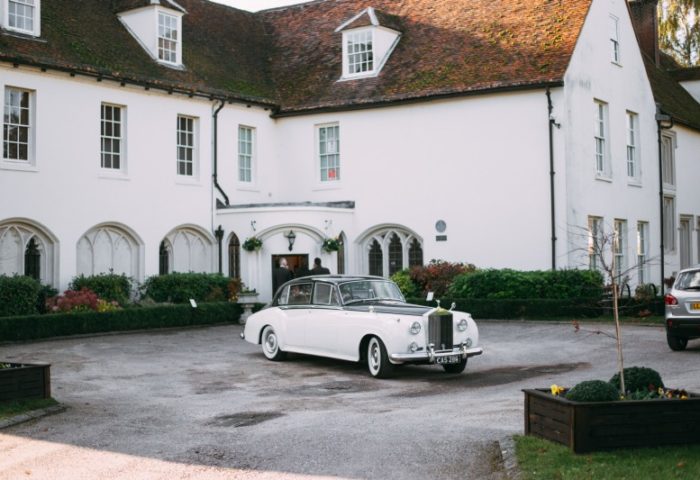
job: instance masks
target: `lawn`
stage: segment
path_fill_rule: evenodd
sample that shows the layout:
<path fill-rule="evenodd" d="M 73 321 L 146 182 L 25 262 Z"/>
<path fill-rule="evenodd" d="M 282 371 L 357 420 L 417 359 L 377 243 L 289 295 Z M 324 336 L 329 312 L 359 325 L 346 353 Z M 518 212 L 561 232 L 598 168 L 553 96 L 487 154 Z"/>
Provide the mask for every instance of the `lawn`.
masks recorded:
<path fill-rule="evenodd" d="M 700 445 L 658 448 L 652 449 L 628 449 L 580 455 L 572 454 L 567 447 L 534 437 L 516 436 L 516 453 L 523 480 L 634 480 L 664 480 L 668 479 L 695 480 L 700 479 Z"/>
<path fill-rule="evenodd" d="M 52 398 L 48 399 L 37 399 L 6 402 L 0 402 L 0 420 L 27 412 L 33 410 L 50 407 L 59 403 Z"/>

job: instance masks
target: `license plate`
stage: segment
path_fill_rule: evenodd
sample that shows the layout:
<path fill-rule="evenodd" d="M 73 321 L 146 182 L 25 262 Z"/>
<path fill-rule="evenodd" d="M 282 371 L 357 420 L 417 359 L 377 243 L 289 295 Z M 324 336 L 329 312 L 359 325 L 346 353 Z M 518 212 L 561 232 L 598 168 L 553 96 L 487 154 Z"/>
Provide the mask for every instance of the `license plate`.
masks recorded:
<path fill-rule="evenodd" d="M 700 303 L 691 303 L 691 309 L 694 310 L 700 310 Z"/>
<path fill-rule="evenodd" d="M 451 356 L 437 357 L 436 359 L 436 363 L 441 364 L 455 364 L 460 363 L 461 359 L 461 355 L 449 355 Z"/>

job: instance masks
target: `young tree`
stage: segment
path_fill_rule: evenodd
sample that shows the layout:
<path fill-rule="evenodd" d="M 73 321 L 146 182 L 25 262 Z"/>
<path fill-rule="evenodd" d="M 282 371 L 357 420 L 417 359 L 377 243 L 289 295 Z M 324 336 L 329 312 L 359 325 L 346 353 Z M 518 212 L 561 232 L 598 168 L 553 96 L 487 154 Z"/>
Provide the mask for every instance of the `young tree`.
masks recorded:
<path fill-rule="evenodd" d="M 659 42 L 660 48 L 670 55 L 682 66 L 689 67 L 700 65 L 700 0 L 664 0 L 660 6 L 659 25 Z"/>

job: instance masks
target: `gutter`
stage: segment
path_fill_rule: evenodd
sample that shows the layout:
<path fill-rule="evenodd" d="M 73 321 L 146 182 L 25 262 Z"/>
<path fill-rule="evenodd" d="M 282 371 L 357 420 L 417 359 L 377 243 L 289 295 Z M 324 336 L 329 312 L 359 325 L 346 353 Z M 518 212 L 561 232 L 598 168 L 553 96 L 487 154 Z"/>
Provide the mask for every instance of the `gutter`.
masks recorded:
<path fill-rule="evenodd" d="M 555 182 L 554 155 L 554 144 L 553 139 L 554 127 L 560 128 L 562 126 L 556 122 L 553 113 L 553 105 L 551 97 L 551 91 L 548 86 L 546 91 L 548 114 L 549 155 L 550 195 L 551 234 L 551 271 L 556 270 L 556 244 L 557 240 L 556 233 L 555 202 Z"/>
<path fill-rule="evenodd" d="M 218 183 L 218 115 L 225 105 L 225 100 L 219 100 L 220 102 L 219 106 L 214 110 L 213 117 L 213 145 L 212 149 L 213 161 L 213 183 L 215 187 L 224 198 L 226 207 L 230 205 L 229 197 Z"/>

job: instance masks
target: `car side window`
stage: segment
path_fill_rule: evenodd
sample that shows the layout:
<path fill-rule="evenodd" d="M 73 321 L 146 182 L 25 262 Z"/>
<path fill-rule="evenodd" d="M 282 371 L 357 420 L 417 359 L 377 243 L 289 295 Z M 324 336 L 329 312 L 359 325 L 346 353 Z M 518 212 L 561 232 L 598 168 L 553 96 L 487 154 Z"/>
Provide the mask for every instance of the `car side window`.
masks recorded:
<path fill-rule="evenodd" d="M 288 305 L 289 303 L 290 286 L 286 286 L 282 291 L 278 297 L 277 301 L 277 305 L 283 306 L 284 305 Z"/>
<path fill-rule="evenodd" d="M 307 305 L 311 303 L 312 285 L 311 283 L 307 283 L 303 284 L 296 284 L 290 285 L 286 288 L 289 288 L 288 305 Z"/>
<path fill-rule="evenodd" d="M 315 286 L 313 299 L 313 303 L 317 305 L 339 305 L 338 297 L 336 292 L 332 285 L 318 282 Z"/>

